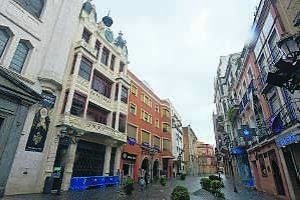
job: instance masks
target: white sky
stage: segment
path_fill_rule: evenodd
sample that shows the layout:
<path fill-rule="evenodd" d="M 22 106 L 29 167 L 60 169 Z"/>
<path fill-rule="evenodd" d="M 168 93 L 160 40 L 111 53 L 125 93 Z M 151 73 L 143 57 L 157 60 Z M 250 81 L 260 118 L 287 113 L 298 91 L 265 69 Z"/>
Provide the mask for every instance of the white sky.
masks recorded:
<path fill-rule="evenodd" d="M 212 117 L 214 108 L 213 99 L 214 90 L 213 83 L 220 56 L 241 51 L 249 35 L 250 27 L 252 23 L 255 6 L 258 6 L 259 0 L 153 0 L 149 1 L 141 0 L 111 0 L 107 1 L 99 0 L 94 0 L 99 20 L 110 10 L 110 15 L 114 21 L 112 28 L 116 35 L 121 29 L 124 34 L 129 51 L 129 69 L 135 73 L 141 80 L 146 80 L 161 98 L 169 98 L 182 117 L 184 125 L 190 124 L 200 140 L 211 144 L 215 144 Z"/>

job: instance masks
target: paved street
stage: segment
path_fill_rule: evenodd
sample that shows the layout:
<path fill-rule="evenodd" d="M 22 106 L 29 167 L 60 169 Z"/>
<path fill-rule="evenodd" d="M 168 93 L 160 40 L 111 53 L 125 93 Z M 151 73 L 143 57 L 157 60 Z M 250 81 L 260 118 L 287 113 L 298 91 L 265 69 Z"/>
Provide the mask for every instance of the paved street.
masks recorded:
<path fill-rule="evenodd" d="M 56 200 L 90 200 L 94 199 L 101 200 L 108 200 L 106 199 L 115 200 L 131 199 L 134 200 L 169 200 L 172 189 L 177 185 L 187 186 L 191 195 L 191 200 L 196 200 L 200 199 L 211 200 L 217 199 L 208 192 L 202 189 L 200 185 L 200 177 L 191 177 L 187 177 L 185 181 L 174 179 L 167 182 L 167 186 L 162 186 L 158 183 L 153 183 L 147 186 L 147 190 L 140 192 L 136 184 L 135 190 L 132 195 L 129 197 L 122 193 L 119 187 L 99 189 L 93 189 L 85 191 L 77 192 L 64 192 L 59 196 L 51 194 L 51 195 L 38 194 L 28 195 L 21 195 L 13 196 L 2 198 L 2 200 Z M 224 178 L 225 188 L 224 187 L 225 198 L 229 200 L 245 199 L 249 200 L 253 199 L 258 200 L 276 200 L 276 198 L 272 196 L 250 189 L 246 188 L 240 184 L 237 184 L 238 193 L 233 193 L 232 179 L 228 178 Z"/>

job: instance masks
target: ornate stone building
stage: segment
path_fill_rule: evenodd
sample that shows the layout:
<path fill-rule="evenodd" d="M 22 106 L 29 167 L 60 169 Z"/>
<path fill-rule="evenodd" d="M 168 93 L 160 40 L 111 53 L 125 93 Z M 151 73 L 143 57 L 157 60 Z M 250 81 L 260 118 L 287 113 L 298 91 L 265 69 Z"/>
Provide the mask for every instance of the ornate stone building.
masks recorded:
<path fill-rule="evenodd" d="M 103 176 L 110 176 L 119 174 L 121 147 L 126 141 L 127 133 L 127 120 L 128 90 L 130 85 L 130 81 L 127 74 L 128 54 L 126 43 L 122 36 L 121 32 L 115 36 L 110 28 L 113 23 L 112 17 L 104 16 L 100 22 L 97 21 L 97 14 L 94 6 L 88 0 L 83 6 L 79 17 L 79 21 L 73 43 L 65 73 L 62 94 L 64 100 L 60 102 L 58 110 L 57 130 L 58 138 L 52 141 L 52 148 L 48 155 L 46 170 L 50 172 L 54 168 L 64 168 L 64 173 L 62 187 L 63 190 L 68 190 L 72 177 Z M 55 183 L 54 188 L 59 187 Z"/>
<path fill-rule="evenodd" d="M 43 166 L 47 157 L 50 146 L 49 143 L 55 134 L 55 113 L 57 109 L 64 77 L 63 76 L 73 35 L 76 29 L 76 24 L 82 3 L 76 0 L 67 1 L 21 0 L 2 0 L 0 8 L 0 94 L 0 170 L 0 197 L 4 194 L 29 193 L 40 192 L 43 186 L 43 177 L 44 171 Z"/>

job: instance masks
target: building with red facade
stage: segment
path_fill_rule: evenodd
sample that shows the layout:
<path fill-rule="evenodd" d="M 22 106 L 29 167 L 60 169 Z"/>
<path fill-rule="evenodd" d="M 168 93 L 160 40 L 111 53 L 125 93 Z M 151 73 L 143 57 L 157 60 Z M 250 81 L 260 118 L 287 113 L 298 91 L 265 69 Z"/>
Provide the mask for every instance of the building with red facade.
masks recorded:
<path fill-rule="evenodd" d="M 120 166 L 123 177 L 132 177 L 136 182 L 140 176 L 148 176 L 151 180 L 155 179 L 162 175 L 165 175 L 171 178 L 173 169 L 172 168 L 173 164 L 172 161 L 173 157 L 172 153 L 171 128 L 171 115 L 170 104 L 165 100 L 160 99 L 147 85 L 136 77 L 130 70 L 128 73 L 131 83 L 131 88 L 129 94 L 128 120 L 127 129 L 128 133 L 127 140 L 127 144 L 123 145 L 121 160 L 121 166 Z"/>
<path fill-rule="evenodd" d="M 195 149 L 196 159 L 198 163 L 198 168 L 199 166 L 198 173 L 201 174 L 212 174 L 216 173 L 217 169 L 215 159 L 215 155 L 213 146 L 197 140 Z"/>

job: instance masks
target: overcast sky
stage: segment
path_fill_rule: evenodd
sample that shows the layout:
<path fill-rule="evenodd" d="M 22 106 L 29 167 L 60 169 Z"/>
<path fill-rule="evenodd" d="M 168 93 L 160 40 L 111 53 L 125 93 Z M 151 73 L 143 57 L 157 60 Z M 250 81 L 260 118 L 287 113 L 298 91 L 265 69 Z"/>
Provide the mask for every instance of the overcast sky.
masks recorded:
<path fill-rule="evenodd" d="M 172 102 L 182 117 L 184 125 L 190 124 L 200 140 L 211 144 L 215 144 L 212 117 L 214 108 L 213 99 L 213 82 L 220 56 L 240 51 L 249 36 L 250 27 L 252 23 L 255 6 L 258 6 L 259 0 L 217 0 L 213 1 L 203 0 L 153 0 L 149 1 L 141 0 L 111 0 L 107 1 L 99 0 L 94 0 L 99 20 L 110 10 L 110 15 L 114 21 L 112 28 L 116 33 L 122 30 L 129 49 L 129 68 L 142 80 L 147 81 L 157 94 L 162 98 L 169 98 Z"/>

